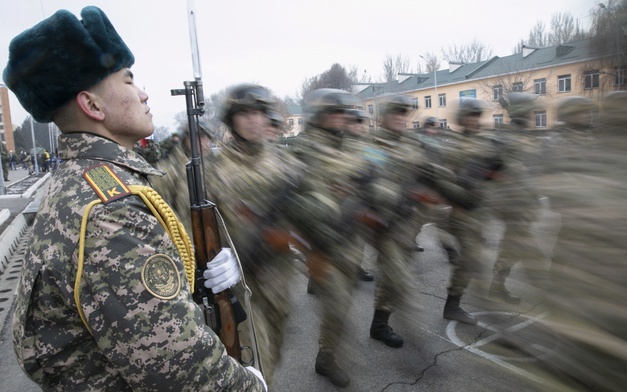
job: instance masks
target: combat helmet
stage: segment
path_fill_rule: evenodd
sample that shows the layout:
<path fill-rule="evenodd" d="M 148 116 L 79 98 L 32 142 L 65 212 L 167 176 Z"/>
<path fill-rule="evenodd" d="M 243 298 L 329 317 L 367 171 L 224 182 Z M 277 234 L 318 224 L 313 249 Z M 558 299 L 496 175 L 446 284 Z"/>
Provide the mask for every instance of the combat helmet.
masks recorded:
<path fill-rule="evenodd" d="M 570 96 L 562 99 L 556 103 L 557 120 L 562 122 L 567 126 L 578 128 L 589 126 L 591 121 L 591 112 L 594 107 L 593 102 L 588 98 L 581 96 Z"/>
<path fill-rule="evenodd" d="M 357 98 L 352 94 L 344 90 L 328 88 L 323 88 L 314 90 L 308 93 L 304 100 L 304 104 L 307 121 L 308 122 L 316 124 L 320 121 L 320 115 L 325 113 L 344 112 L 347 110 L 355 108 L 358 104 Z"/>
<path fill-rule="evenodd" d="M 427 117 L 424 122 L 424 126 L 430 126 L 435 127 L 438 122 L 436 118 L 431 116 L 432 117 Z"/>
<path fill-rule="evenodd" d="M 532 112 L 538 108 L 537 95 L 519 92 L 513 92 L 508 94 L 509 102 L 507 108 L 512 124 L 523 126 L 525 126 L 530 119 Z"/>
<path fill-rule="evenodd" d="M 471 98 L 465 98 L 460 101 L 460 105 L 459 109 L 457 113 L 457 124 L 464 124 L 464 118 L 468 116 L 481 116 L 484 111 L 484 106 L 483 102 L 477 99 Z"/>
<path fill-rule="evenodd" d="M 386 100 L 383 104 L 381 111 L 381 115 L 384 116 L 390 113 L 406 113 L 410 110 L 412 106 L 412 102 L 410 98 L 405 95 L 394 95 Z"/>
<path fill-rule="evenodd" d="M 260 110 L 266 113 L 276 104 L 276 100 L 271 95 L 268 89 L 259 85 L 249 84 L 242 84 L 231 88 L 227 94 L 226 101 L 224 105 L 221 117 L 222 122 L 232 129 L 232 118 L 234 114 L 242 110 L 251 109 Z"/>

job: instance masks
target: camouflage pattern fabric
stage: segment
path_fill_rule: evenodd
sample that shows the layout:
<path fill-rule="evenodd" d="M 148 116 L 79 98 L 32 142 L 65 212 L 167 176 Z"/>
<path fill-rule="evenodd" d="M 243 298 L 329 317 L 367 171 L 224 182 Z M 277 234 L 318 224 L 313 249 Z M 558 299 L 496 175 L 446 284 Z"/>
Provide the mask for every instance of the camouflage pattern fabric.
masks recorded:
<path fill-rule="evenodd" d="M 127 391 L 136 390 L 167 391 L 264 390 L 261 381 L 230 358 L 214 333 L 204 323 L 202 312 L 192 300 L 183 267 L 174 245 L 164 229 L 138 196 L 128 196 L 94 206 L 88 218 L 85 242 L 85 258 L 80 287 L 80 300 L 91 334 L 81 320 L 75 303 L 73 287 L 77 272 L 79 230 L 86 205 L 99 197 L 82 175 L 85 169 L 105 162 L 127 185 L 148 185 L 146 175 L 160 174 L 135 153 L 106 139 L 82 132 L 59 136 L 59 155 L 64 162 L 52 178 L 34 225 L 32 242 L 26 255 L 19 284 L 13 327 L 14 346 L 19 363 L 27 374 L 46 391 Z M 176 283 L 167 285 L 168 296 L 155 282 L 168 280 Z"/>
<path fill-rule="evenodd" d="M 342 151 L 343 134 L 328 131 L 314 126 L 310 124 L 296 149 L 297 156 L 305 163 L 307 175 L 301 182 L 295 205 L 299 208 L 292 215 L 299 229 L 314 247 L 314 254 L 307 254 L 311 274 L 314 269 L 320 271 L 312 277 L 320 287 L 321 317 L 319 340 L 319 351 L 336 356 L 342 353 L 340 343 L 345 341 L 346 315 L 353 303 L 352 294 L 356 284 L 358 260 L 361 256 L 362 249 L 357 249 L 353 240 L 355 233 L 352 207 L 354 198 L 359 197 L 355 179 L 361 178 L 364 173 L 363 160 L 359 155 Z"/>
<path fill-rule="evenodd" d="M 577 381 L 576 389 L 618 391 L 623 390 L 627 380 L 624 368 L 627 358 L 627 284 L 625 229 L 627 225 L 627 167 L 626 163 L 627 141 L 624 129 L 613 128 L 579 132 L 572 130 L 566 133 L 564 128 L 556 132 L 560 137 L 538 181 L 539 192 L 549 197 L 552 210 L 560 214 L 562 223 L 553 254 L 549 277 L 534 283 L 551 313 L 545 320 L 550 329 L 545 336 L 534 336 L 534 340 L 558 343 L 556 352 L 545 362 L 549 367 L 557 369 L 556 376 L 565 374 Z M 520 342 L 527 345 L 536 342 Z"/>
<path fill-rule="evenodd" d="M 374 236 L 373 246 L 378 250 L 377 264 L 380 277 L 377 281 L 374 303 L 374 309 L 392 312 L 400 305 L 407 304 L 409 300 L 409 280 L 411 276 L 409 265 L 412 253 L 416 247 L 415 240 L 421 226 L 422 218 L 419 212 L 419 202 L 410 198 L 408 191 L 417 187 L 418 169 L 425 163 L 417 140 L 397 132 L 381 129 L 375 138 L 372 148 L 367 151 L 367 160 L 373 168 L 373 179 L 370 186 L 369 201 L 379 216 L 387 223 L 387 227 L 376 232 Z"/>
<path fill-rule="evenodd" d="M 444 151 L 443 158 L 444 165 L 454 171 L 458 178 L 457 183 L 465 190 L 465 194 L 472 205 L 472 209 L 453 204 L 453 209 L 450 218 L 450 233 L 455 236 L 459 244 L 459 255 L 452 263 L 448 294 L 452 296 L 459 296 L 463 295 L 471 280 L 479 277 L 482 269 L 482 233 L 485 222 L 489 219 L 489 214 L 485 207 L 486 182 L 499 172 L 494 170 L 495 163 L 502 159 L 497 145 L 490 139 L 489 135 L 484 133 L 474 134 L 470 132 L 466 132 L 459 134 L 451 134 L 451 142 Z"/>
<path fill-rule="evenodd" d="M 252 292 L 251 301 L 262 369 L 267 382 L 271 384 L 274 370 L 279 361 L 286 318 L 290 311 L 291 299 L 285 288 L 295 276 L 293 257 L 287 241 L 289 227 L 284 212 L 301 175 L 299 162 L 283 150 L 271 143 L 251 143 L 241 140 L 234 140 L 222 147 L 219 155 L 205 155 L 205 182 L 208 198 L 218 206 L 243 267 L 246 281 Z"/>

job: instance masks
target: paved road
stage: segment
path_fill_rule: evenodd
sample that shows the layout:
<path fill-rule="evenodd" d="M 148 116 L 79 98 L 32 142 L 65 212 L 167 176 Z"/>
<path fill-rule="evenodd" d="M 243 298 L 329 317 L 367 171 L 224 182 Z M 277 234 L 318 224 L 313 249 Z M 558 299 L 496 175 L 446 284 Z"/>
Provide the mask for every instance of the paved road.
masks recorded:
<path fill-rule="evenodd" d="M 461 325 L 441 318 L 449 272 L 449 264 L 434 235 L 433 226 L 424 228 L 417 240 L 427 249 L 424 253 L 416 253 L 412 266 L 414 281 L 412 305 L 392 316 L 391 323 L 395 330 L 405 338 L 405 345 L 399 349 L 392 349 L 368 337 L 368 329 L 372 315 L 373 283 L 361 282 L 355 291 L 354 305 L 348 315 L 347 338 L 343 343 L 341 363 L 350 372 L 352 383 L 345 391 L 528 391 L 566 390 L 564 386 L 549 385 L 542 364 L 520 351 L 502 344 L 500 329 L 528 333 L 539 327 L 545 314 L 533 292 L 521 284 L 510 286 L 513 292 L 524 297 L 523 304 L 513 309 L 505 309 L 481 300 L 481 287 L 471 287 L 470 294 L 464 298 L 464 307 L 482 320 L 478 326 Z M 318 304 L 315 296 L 306 294 L 306 276 L 297 273 L 289 287 L 294 299 L 294 308 L 289 318 L 282 359 L 271 390 L 279 392 L 310 391 L 336 391 L 335 387 L 314 372 L 314 363 L 317 350 Z M 35 391 L 39 390 L 21 373 L 14 360 L 10 339 L 10 329 L 5 323 L 0 344 L 0 391 Z M 494 225 L 490 231 L 491 244 L 499 235 L 499 225 Z M 486 246 L 486 264 L 491 265 L 495 252 Z M 549 356 L 553 347 L 539 347 L 535 349 Z M 374 265 L 374 255 L 370 254 L 368 262 Z M 518 278 L 519 271 L 515 268 L 512 275 Z"/>

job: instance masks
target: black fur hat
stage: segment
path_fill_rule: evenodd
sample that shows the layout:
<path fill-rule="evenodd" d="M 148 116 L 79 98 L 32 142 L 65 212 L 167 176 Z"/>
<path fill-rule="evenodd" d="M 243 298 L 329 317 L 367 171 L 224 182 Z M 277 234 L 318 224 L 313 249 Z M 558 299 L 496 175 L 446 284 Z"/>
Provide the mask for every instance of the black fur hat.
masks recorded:
<path fill-rule="evenodd" d="M 50 122 L 55 112 L 78 93 L 95 85 L 111 74 L 123 68 L 131 67 L 134 62 L 134 56 L 118 34 L 103 11 L 93 6 L 87 6 L 81 12 L 82 21 L 67 10 L 59 10 L 53 15 L 15 37 L 10 43 L 9 52 L 9 61 L 3 73 L 3 78 L 6 84 L 15 94 L 23 107 L 39 122 Z"/>

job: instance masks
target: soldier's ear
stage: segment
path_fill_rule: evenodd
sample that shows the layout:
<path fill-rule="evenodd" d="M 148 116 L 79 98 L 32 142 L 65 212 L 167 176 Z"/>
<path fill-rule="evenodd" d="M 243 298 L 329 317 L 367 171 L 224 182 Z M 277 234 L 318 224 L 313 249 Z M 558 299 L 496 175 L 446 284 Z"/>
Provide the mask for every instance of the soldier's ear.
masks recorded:
<path fill-rule="evenodd" d="M 94 120 L 99 121 L 104 121 L 105 115 L 98 103 L 97 97 L 94 93 L 87 91 L 82 91 L 77 94 L 75 100 L 77 105 L 81 112 L 88 117 Z"/>

